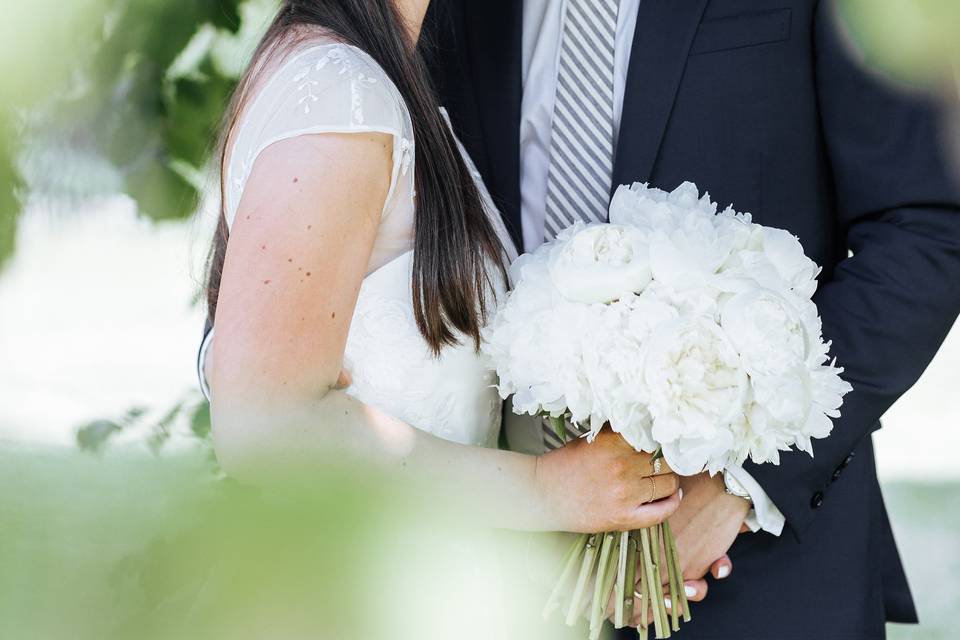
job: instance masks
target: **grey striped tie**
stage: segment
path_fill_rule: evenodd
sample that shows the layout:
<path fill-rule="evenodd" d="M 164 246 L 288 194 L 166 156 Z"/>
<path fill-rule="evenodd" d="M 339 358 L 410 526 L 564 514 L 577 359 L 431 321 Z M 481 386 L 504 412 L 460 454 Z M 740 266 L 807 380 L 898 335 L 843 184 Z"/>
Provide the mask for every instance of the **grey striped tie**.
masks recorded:
<path fill-rule="evenodd" d="M 563 229 L 580 220 L 587 222 L 605 221 L 608 215 L 613 167 L 613 115 L 615 44 L 619 0 L 568 0 L 562 38 L 551 140 L 545 223 L 545 240 L 551 240 Z"/>
<path fill-rule="evenodd" d="M 544 446 L 549 450 L 554 450 L 562 447 L 567 443 L 580 437 L 587 433 L 588 429 L 577 426 L 562 419 L 554 419 L 547 417 L 541 417 L 541 426 Z"/>

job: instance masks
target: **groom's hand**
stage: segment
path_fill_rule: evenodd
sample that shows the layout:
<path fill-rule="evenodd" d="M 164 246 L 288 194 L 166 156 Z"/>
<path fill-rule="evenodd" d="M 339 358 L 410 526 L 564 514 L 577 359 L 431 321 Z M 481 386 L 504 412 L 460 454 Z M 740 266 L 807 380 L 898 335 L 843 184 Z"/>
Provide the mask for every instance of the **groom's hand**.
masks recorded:
<path fill-rule="evenodd" d="M 709 571 L 718 579 L 729 575 L 730 563 L 725 555 L 741 531 L 750 506 L 748 500 L 727 494 L 721 474 L 712 478 L 705 473 L 697 476 L 682 478 L 683 499 L 679 508 L 669 519 L 676 541 L 685 580 L 698 580 L 704 578 Z"/>
<path fill-rule="evenodd" d="M 712 478 L 706 473 L 691 477 L 681 477 L 683 499 L 679 508 L 669 519 L 676 542 L 683 571 L 684 585 L 688 601 L 699 602 L 707 597 L 708 585 L 705 578 L 708 572 L 716 579 L 724 579 L 731 574 L 732 564 L 726 553 L 740 532 L 745 530 L 744 521 L 751 505 L 747 500 L 727 494 L 721 474 Z M 635 627 L 640 621 L 638 599 L 635 603 L 637 613 L 632 621 Z M 665 588 L 664 598 L 668 611 L 672 606 Z"/>

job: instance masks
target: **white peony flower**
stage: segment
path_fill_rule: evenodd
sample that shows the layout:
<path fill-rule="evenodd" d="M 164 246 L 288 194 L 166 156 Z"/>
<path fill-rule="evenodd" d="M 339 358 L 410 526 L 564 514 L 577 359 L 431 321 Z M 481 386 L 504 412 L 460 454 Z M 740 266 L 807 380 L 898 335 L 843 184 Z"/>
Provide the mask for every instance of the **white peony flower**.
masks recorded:
<path fill-rule="evenodd" d="M 630 186 L 623 185 L 616 191 L 610 207 L 610 223 L 632 226 L 648 233 L 659 231 L 669 232 L 677 227 L 679 219 L 690 216 L 705 218 L 713 216 L 718 209 L 706 193 L 702 198 L 695 184 L 686 181 L 672 192 L 668 193 L 657 188 L 649 188 L 647 184 L 635 183 Z"/>
<path fill-rule="evenodd" d="M 584 340 L 584 359 L 598 411 L 609 425 L 637 450 L 653 453 L 660 447 L 651 434 L 652 420 L 647 406 L 648 396 L 644 372 L 644 356 L 649 335 L 658 326 L 677 317 L 676 309 L 644 293 L 640 296 L 633 296 L 603 307 L 597 318 L 598 323 Z M 589 434 L 594 438 L 602 423 Z"/>
<path fill-rule="evenodd" d="M 745 368 L 750 374 L 781 375 L 802 365 L 807 360 L 810 338 L 799 314 L 784 297 L 773 291 L 764 289 L 755 289 L 734 295 L 724 302 L 721 314 L 721 326 L 741 355 Z"/>
<path fill-rule="evenodd" d="M 712 472 L 722 470 L 733 441 L 730 425 L 742 415 L 748 391 L 748 379 L 736 350 L 724 333 L 714 322 L 701 318 L 691 318 L 665 323 L 650 336 L 645 365 L 645 378 L 649 391 L 649 409 L 653 419 L 653 436 L 661 444 L 668 464 L 680 474 L 693 475 L 708 467 Z"/>
<path fill-rule="evenodd" d="M 559 417 L 569 412 L 577 423 L 597 420 L 590 384 L 584 372 L 581 341 L 594 325 L 594 314 L 588 306 L 570 303 L 553 286 L 547 263 L 548 251 L 542 251 L 519 258 L 510 269 L 516 285 L 484 332 L 483 351 L 494 363 L 499 379 L 498 389 L 503 399 L 512 395 L 515 412 L 536 415 L 545 412 Z"/>
<path fill-rule="evenodd" d="M 484 350 L 497 370 L 501 396 L 513 396 L 515 412 L 566 417 L 579 425 L 589 425 L 591 438 L 607 423 L 637 450 L 653 452 L 660 448 L 672 468 L 682 475 L 719 471 L 749 458 L 758 463 L 778 463 L 780 452 L 794 447 L 812 454 L 812 439 L 827 437 L 850 385 L 841 379 L 842 370 L 829 360 L 816 305 L 812 302 L 819 267 L 805 256 L 798 239 L 785 231 L 762 226 L 730 207 L 718 214 L 716 204 L 689 182 L 669 193 L 640 184 L 619 188 L 611 204 L 610 224 L 576 224 L 560 233 L 556 240 L 515 261 L 509 271 L 514 288 L 484 332 Z"/>
<path fill-rule="evenodd" d="M 804 254 L 803 248 L 797 237 L 784 230 L 768 227 L 763 227 L 764 240 L 763 245 L 763 252 L 765 256 L 774 266 L 787 285 L 799 295 L 811 299 L 817 287 L 816 279 L 820 272 L 820 268 Z"/>
<path fill-rule="evenodd" d="M 701 197 L 695 184 L 685 182 L 670 194 L 638 184 L 618 189 L 611 206 L 611 220 L 634 226 L 645 234 L 650 247 L 650 267 L 654 282 L 665 287 L 670 293 L 663 293 L 677 300 L 684 299 L 701 313 L 704 294 L 719 295 L 721 286 L 717 274 L 739 242 L 743 242 L 749 231 L 749 217 L 726 215 L 722 218 L 716 215 L 717 207 L 706 193 Z"/>
<path fill-rule="evenodd" d="M 643 234 L 631 227 L 607 224 L 594 224 L 579 227 L 568 237 L 559 237 L 550 251 L 549 267 L 554 286 L 570 301 L 586 303 L 607 303 L 633 293 L 639 293 L 651 280 L 648 248 Z"/>
<path fill-rule="evenodd" d="M 826 348 L 820 337 L 820 325 L 813 302 L 803 301 L 803 312 L 797 311 L 786 297 L 771 291 L 760 289 L 736 295 L 727 302 L 722 315 L 722 326 L 738 349 L 750 377 L 752 394 L 742 435 L 751 459 L 756 463 L 779 462 L 779 452 L 794 446 L 813 455 L 811 439 L 827 437 L 832 429 L 831 417 L 836 417 L 843 395 L 852 388 L 839 378 L 839 370 L 822 366 L 826 358 Z"/>

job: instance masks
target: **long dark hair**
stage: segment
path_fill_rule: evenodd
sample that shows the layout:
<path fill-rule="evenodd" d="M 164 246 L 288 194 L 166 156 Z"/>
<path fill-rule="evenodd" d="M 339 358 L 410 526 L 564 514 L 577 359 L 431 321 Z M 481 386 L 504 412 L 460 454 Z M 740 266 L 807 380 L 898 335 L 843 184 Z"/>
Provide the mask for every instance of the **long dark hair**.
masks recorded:
<path fill-rule="evenodd" d="M 458 332 L 479 346 L 480 332 L 489 304 L 490 264 L 496 265 L 502 278 L 503 248 L 483 207 L 477 188 L 442 115 L 419 47 L 412 40 L 392 0 L 287 0 L 261 41 L 229 107 L 220 138 L 219 153 L 221 176 L 221 213 L 210 254 L 207 284 L 209 322 L 214 320 L 228 237 L 223 180 L 229 138 L 259 73 L 273 55 L 282 55 L 318 30 L 366 52 L 385 70 L 405 101 L 413 124 L 416 148 L 415 188 L 417 193 L 413 273 L 413 301 L 418 329 L 436 354 L 443 346 L 458 343 Z"/>

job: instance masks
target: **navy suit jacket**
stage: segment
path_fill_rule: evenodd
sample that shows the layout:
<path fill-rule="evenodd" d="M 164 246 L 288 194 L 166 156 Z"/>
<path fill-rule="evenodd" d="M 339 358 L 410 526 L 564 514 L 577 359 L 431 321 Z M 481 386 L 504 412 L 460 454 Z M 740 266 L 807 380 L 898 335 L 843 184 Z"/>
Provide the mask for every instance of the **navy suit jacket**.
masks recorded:
<path fill-rule="evenodd" d="M 683 633 L 686 638 L 872 638 L 884 635 L 884 620 L 914 622 L 916 614 L 890 528 L 876 476 L 871 437 L 883 413 L 920 377 L 960 312 L 960 193 L 944 152 L 937 112 L 925 98 L 896 88 L 863 67 L 843 37 L 830 0 L 642 0 L 630 63 L 613 185 L 641 181 L 669 190 L 688 179 L 709 190 L 716 201 L 752 212 L 757 223 L 787 229 L 799 237 L 808 255 L 823 267 L 817 298 L 825 335 L 854 389 L 847 397 L 831 437 L 814 442 L 815 458 L 802 453 L 784 454 L 780 465 L 747 466 L 786 517 L 788 527 L 779 539 L 767 534 L 741 535 L 731 551 L 735 567 L 733 579 L 715 585 Z M 424 49 L 442 102 L 502 211 L 516 244 L 520 247 L 521 0 L 434 0 L 425 27 Z"/>

